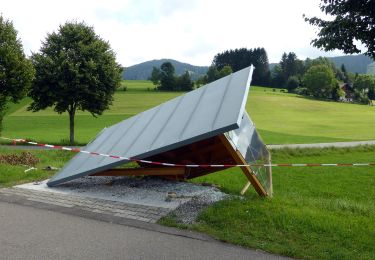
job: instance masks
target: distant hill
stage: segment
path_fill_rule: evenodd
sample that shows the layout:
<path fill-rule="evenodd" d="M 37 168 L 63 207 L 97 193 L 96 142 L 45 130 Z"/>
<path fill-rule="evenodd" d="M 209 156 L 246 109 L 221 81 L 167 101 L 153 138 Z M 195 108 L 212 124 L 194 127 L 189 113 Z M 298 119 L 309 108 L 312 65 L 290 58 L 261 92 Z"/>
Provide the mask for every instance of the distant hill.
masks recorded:
<path fill-rule="evenodd" d="M 154 60 L 148 61 L 128 67 L 124 70 L 122 77 L 123 79 L 132 80 L 146 80 L 150 77 L 153 67 L 159 68 L 163 63 L 168 61 L 172 63 L 175 68 L 176 75 L 182 75 L 185 71 L 189 71 L 191 76 L 193 80 L 195 80 L 205 74 L 208 70 L 208 66 L 196 66 L 186 63 L 181 62 L 171 59 L 162 59 L 158 60 Z"/>
<path fill-rule="evenodd" d="M 341 65 L 344 64 L 347 70 L 353 73 L 357 73 L 362 74 L 366 73 L 368 65 L 373 62 L 372 59 L 367 56 L 363 55 L 346 55 L 348 56 L 328 57 L 328 59 L 329 59 L 337 66 L 335 67 L 341 68 Z"/>
<path fill-rule="evenodd" d="M 366 73 L 368 65 L 373 62 L 372 59 L 364 55 L 345 55 L 347 56 L 327 57 L 327 58 L 333 62 L 337 68 L 341 68 L 341 65 L 344 64 L 348 72 L 363 74 Z M 269 66 L 270 70 L 271 70 L 279 63 L 270 63 Z"/>

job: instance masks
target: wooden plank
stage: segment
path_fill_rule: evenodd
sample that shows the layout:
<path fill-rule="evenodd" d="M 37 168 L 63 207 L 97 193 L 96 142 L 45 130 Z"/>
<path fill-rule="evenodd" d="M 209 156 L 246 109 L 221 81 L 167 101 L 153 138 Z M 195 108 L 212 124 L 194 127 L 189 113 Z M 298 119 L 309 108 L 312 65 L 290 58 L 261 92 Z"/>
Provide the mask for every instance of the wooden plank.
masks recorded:
<path fill-rule="evenodd" d="M 241 167 L 242 170 L 245 175 L 248 179 L 249 181 L 255 189 L 257 193 L 261 196 L 268 196 L 267 192 L 265 190 L 262 186 L 259 181 L 253 173 L 250 167 L 246 166 L 247 167 Z M 230 142 L 229 141 L 224 134 L 218 136 L 225 147 L 237 164 L 247 164 L 247 163 L 239 151 L 234 149 Z"/>
<path fill-rule="evenodd" d="M 142 176 L 144 175 L 155 176 L 184 175 L 186 169 L 183 167 L 166 167 L 152 168 L 150 167 L 144 168 L 140 167 L 142 168 L 133 168 L 113 169 L 93 174 L 90 176 Z"/>
<path fill-rule="evenodd" d="M 241 191 L 241 195 L 244 195 L 245 193 L 251 185 L 251 183 L 249 180 Z"/>

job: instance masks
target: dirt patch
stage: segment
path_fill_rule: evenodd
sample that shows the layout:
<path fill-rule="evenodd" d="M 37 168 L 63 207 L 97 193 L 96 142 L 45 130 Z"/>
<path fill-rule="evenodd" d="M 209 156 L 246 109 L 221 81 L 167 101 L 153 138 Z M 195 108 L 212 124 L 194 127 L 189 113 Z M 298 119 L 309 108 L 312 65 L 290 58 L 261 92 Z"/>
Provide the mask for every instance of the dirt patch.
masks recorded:
<path fill-rule="evenodd" d="M 32 153 L 28 152 L 23 152 L 20 154 L 16 154 L 0 155 L 0 163 L 14 165 L 21 165 L 34 166 L 40 162 L 40 159 L 33 155 Z"/>

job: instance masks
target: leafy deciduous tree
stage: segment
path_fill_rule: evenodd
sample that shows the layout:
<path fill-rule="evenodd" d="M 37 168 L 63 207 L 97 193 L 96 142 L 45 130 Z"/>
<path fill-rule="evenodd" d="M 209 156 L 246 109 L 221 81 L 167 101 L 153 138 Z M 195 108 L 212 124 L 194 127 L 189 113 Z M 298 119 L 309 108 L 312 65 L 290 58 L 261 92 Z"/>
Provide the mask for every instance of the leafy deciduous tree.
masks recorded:
<path fill-rule="evenodd" d="M 2 130 L 2 122 L 6 107 L 7 101 L 17 102 L 25 96 L 27 90 L 30 86 L 34 75 L 34 69 L 31 62 L 25 56 L 21 42 L 17 37 L 17 32 L 14 27 L 12 22 L 3 18 L 0 14 L 0 134 Z"/>
<path fill-rule="evenodd" d="M 337 84 L 337 80 L 336 80 L 332 69 L 324 65 L 314 65 L 308 69 L 303 78 L 303 84 L 311 95 L 318 98 L 330 98 L 332 94 L 332 90 L 334 89 Z"/>
<path fill-rule="evenodd" d="M 160 82 L 160 69 L 156 68 L 158 67 L 153 67 L 152 72 L 150 78 L 150 79 L 155 86 L 158 86 Z"/>
<path fill-rule="evenodd" d="M 198 84 L 202 83 L 203 84 L 207 84 L 211 82 L 215 81 L 232 73 L 233 73 L 232 68 L 228 65 L 225 66 L 220 69 L 222 70 L 218 70 L 216 66 L 212 65 L 208 68 L 207 74 L 202 77 L 204 78 L 200 79 L 199 78 Z"/>
<path fill-rule="evenodd" d="M 319 27 L 320 30 L 317 38 L 312 41 L 312 44 L 316 47 L 329 51 L 336 49 L 341 50 L 349 54 L 362 52 L 358 46 L 357 47 L 356 41 L 360 41 L 367 49 L 364 53 L 373 59 L 375 59 L 375 1 L 371 0 L 321 0 L 320 7 L 321 11 L 329 15 L 333 16 L 333 19 L 326 20 L 316 17 L 309 18 L 305 17 L 305 21 L 309 22 L 311 25 Z"/>
<path fill-rule="evenodd" d="M 364 94 L 374 91 L 375 87 L 375 80 L 374 76 L 365 74 L 361 74 L 357 76 L 353 85 L 354 89 L 359 91 L 363 93 Z"/>
<path fill-rule="evenodd" d="M 295 89 L 299 87 L 300 83 L 300 82 L 297 76 L 291 76 L 290 78 L 289 76 L 287 83 L 286 82 L 286 87 L 288 90 L 288 92 L 294 92 Z"/>
<path fill-rule="evenodd" d="M 227 65 L 223 67 L 219 72 L 219 78 L 221 78 L 231 74 L 232 72 L 233 74 L 233 71 L 231 67 Z"/>
<path fill-rule="evenodd" d="M 55 111 L 58 113 L 68 112 L 70 124 L 70 144 L 74 144 L 74 123 L 75 115 L 77 110 L 88 111 L 94 116 L 101 115 L 104 110 L 108 109 L 113 99 L 113 95 L 116 88 L 120 85 L 122 68 L 115 60 L 115 54 L 108 43 L 95 34 L 94 29 L 82 22 L 69 22 L 60 26 L 58 31 L 47 35 L 46 40 L 44 41 L 39 53 L 32 54 L 32 61 L 36 70 L 36 77 L 29 94 L 33 101 L 28 109 L 34 111 L 42 110 L 53 105 Z"/>

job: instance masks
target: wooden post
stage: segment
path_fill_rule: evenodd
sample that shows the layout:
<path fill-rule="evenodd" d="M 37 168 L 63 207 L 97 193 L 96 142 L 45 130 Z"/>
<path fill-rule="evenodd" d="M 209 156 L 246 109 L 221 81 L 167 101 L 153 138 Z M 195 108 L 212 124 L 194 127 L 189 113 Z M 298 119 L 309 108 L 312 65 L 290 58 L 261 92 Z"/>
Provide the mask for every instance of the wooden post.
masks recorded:
<path fill-rule="evenodd" d="M 242 169 L 242 170 L 245 175 L 248 179 L 251 184 L 255 189 L 257 193 L 261 196 L 268 196 L 267 192 L 265 190 L 262 186 L 258 179 L 256 177 L 253 172 L 249 166 L 245 166 L 240 168 Z M 246 160 L 243 157 L 241 153 L 237 150 L 235 150 L 229 141 L 224 134 L 218 136 L 225 147 L 237 164 L 247 164 Z M 242 191 L 245 192 L 250 185 L 246 185 Z"/>
<path fill-rule="evenodd" d="M 272 172 L 272 168 L 273 167 L 270 166 L 266 167 L 266 169 L 268 178 L 269 186 L 269 196 L 272 197 L 273 195 L 273 189 Z M 271 164 L 271 155 L 268 151 L 268 155 L 267 162 L 269 164 Z"/>
<path fill-rule="evenodd" d="M 249 180 L 241 191 L 241 195 L 244 195 L 246 191 L 247 191 L 251 184 Z"/>

